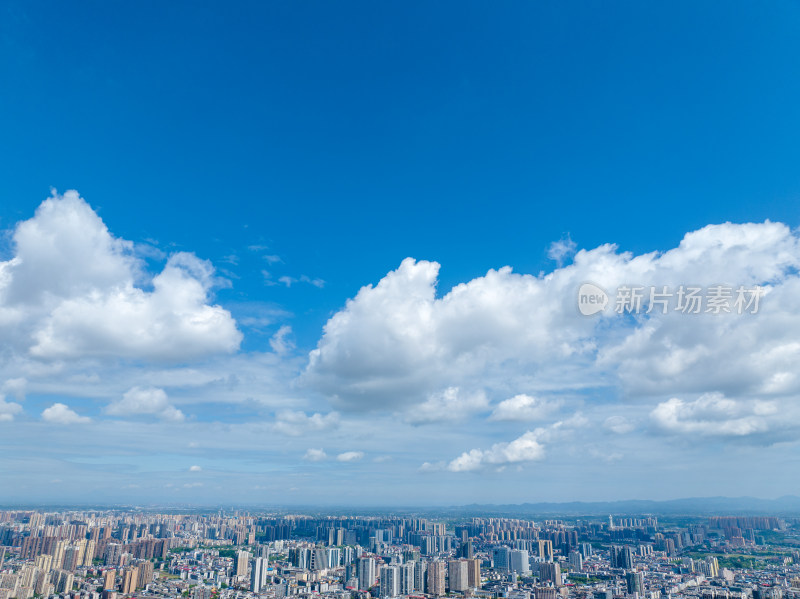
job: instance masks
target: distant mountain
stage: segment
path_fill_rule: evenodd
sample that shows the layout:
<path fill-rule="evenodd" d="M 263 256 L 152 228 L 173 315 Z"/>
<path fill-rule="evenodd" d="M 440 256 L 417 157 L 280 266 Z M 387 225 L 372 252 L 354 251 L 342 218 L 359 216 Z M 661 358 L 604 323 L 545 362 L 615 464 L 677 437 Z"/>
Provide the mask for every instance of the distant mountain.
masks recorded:
<path fill-rule="evenodd" d="M 552 502 L 494 505 L 482 505 L 476 504 L 443 508 L 443 511 L 450 511 L 464 514 L 533 515 L 559 515 L 640 514 L 689 515 L 745 515 L 750 514 L 773 515 L 800 515 L 800 496 L 789 495 L 775 499 L 764 499 L 752 497 L 718 497 L 688 498 L 662 501 L 648 500 L 626 500 L 606 502 L 574 502 L 556 503 Z"/>

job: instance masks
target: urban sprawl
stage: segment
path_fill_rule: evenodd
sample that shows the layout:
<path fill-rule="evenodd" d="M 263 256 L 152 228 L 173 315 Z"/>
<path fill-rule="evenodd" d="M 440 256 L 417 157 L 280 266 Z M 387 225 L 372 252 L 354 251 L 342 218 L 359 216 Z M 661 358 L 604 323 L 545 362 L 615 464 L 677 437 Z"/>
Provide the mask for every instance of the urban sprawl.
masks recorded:
<path fill-rule="evenodd" d="M 122 599 L 126 598 L 249 599 L 356 599 L 410 597 L 470 597 L 492 599 L 667 599 L 678 597 L 705 599 L 800 599 L 800 519 L 768 517 L 692 517 L 618 516 L 536 520 L 492 517 L 336 516 L 275 514 L 234 511 L 183 514 L 117 510 L 44 512 L 46 511 L 0 511 L 0 599 Z"/>

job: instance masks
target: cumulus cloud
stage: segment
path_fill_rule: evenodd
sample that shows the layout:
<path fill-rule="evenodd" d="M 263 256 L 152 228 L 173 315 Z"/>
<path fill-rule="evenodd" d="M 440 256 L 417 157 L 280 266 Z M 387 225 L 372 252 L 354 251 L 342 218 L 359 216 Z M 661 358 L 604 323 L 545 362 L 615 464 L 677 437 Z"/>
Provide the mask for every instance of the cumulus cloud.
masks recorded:
<path fill-rule="evenodd" d="M 453 472 L 461 472 L 477 470 L 489 465 L 498 466 L 540 460 L 544 458 L 546 448 L 538 441 L 538 431 L 528 431 L 513 441 L 505 443 L 497 443 L 487 450 L 473 449 L 463 453 L 448 464 L 447 469 Z"/>
<path fill-rule="evenodd" d="M 308 414 L 302 411 L 283 410 L 276 413 L 276 419 L 271 428 L 276 432 L 290 436 L 299 436 L 314 432 L 334 429 L 339 426 L 339 414 L 336 412 L 330 412 L 327 414 L 318 413 Z"/>
<path fill-rule="evenodd" d="M 272 337 L 269 342 L 271 347 L 275 353 L 282 355 L 287 353 L 294 349 L 294 343 L 289 337 L 292 332 L 291 326 L 287 325 L 283 325 L 279 329 Z"/>
<path fill-rule="evenodd" d="M 607 417 L 603 424 L 604 428 L 618 434 L 625 434 L 634 430 L 634 426 L 626 417 L 618 415 Z"/>
<path fill-rule="evenodd" d="M 560 407 L 560 402 L 554 401 L 547 401 L 540 398 L 524 394 L 520 394 L 500 402 L 494 409 L 490 415 L 489 420 L 496 421 L 526 421 L 543 420 Z"/>
<path fill-rule="evenodd" d="M 405 418 L 406 422 L 414 425 L 441 422 L 453 422 L 464 420 L 474 412 L 484 410 L 489 406 L 485 393 L 481 390 L 471 393 L 463 393 L 456 387 L 450 387 L 441 392 L 431 394 L 425 402 L 410 408 Z"/>
<path fill-rule="evenodd" d="M 304 380 L 326 394 L 343 409 L 379 409 L 424 402 L 434 390 L 452 386 L 465 387 L 500 374 L 491 370 L 530 370 L 525 366 L 538 361 L 559 361 L 592 348 L 581 339 L 592 331 L 593 323 L 587 319 L 579 321 L 574 317 L 573 290 L 564 283 L 553 284 L 533 276 L 513 274 L 510 268 L 503 268 L 456 287 L 440 299 L 435 298 L 438 263 L 406 259 L 375 286 L 366 286 L 327 322 L 317 348 L 311 352 Z M 546 287 L 554 287 L 548 295 Z"/>
<path fill-rule="evenodd" d="M 108 405 L 104 411 L 108 414 L 114 416 L 127 417 L 141 415 L 152 415 L 164 420 L 176 422 L 184 420 L 184 415 L 181 411 L 170 404 L 167 394 L 163 389 L 153 387 L 149 388 L 134 387 L 125 393 L 121 399 Z"/>
<path fill-rule="evenodd" d="M 0 394 L 0 423 L 12 421 L 16 415 L 22 412 L 22 406 L 17 403 L 5 401 L 4 395 Z"/>
<path fill-rule="evenodd" d="M 10 260 L 0 263 L 0 332 L 13 351 L 43 359 L 69 360 L 85 357 L 161 360 L 183 359 L 235 351 L 240 346 L 241 334 L 229 312 L 209 302 L 210 289 L 220 283 L 209 263 L 187 253 L 178 253 L 171 256 L 163 270 L 152 278 L 148 275 L 131 242 L 114 237 L 91 207 L 73 190 L 61 196 L 55 195 L 41 204 L 34 217 L 17 225 L 12 236 L 14 254 Z"/>
<path fill-rule="evenodd" d="M 63 403 L 55 403 L 43 411 L 41 416 L 44 421 L 51 423 L 64 425 L 81 424 L 89 423 L 92 419 L 80 415 Z"/>
<path fill-rule="evenodd" d="M 719 393 L 708 393 L 690 402 L 675 397 L 658 404 L 650 414 L 655 425 L 664 432 L 710 436 L 746 436 L 767 432 L 770 428 L 771 421 L 775 419 L 778 413 L 778 408 L 774 402 L 755 400 L 748 401 L 730 399 Z"/>
<path fill-rule="evenodd" d="M 323 461 L 327 459 L 328 457 L 325 451 L 322 449 L 309 448 L 304 455 L 302 459 L 308 461 L 314 462 Z"/>
<path fill-rule="evenodd" d="M 570 236 L 568 235 L 559 240 L 554 242 L 549 246 L 547 254 L 550 259 L 557 262 L 560 267 L 564 261 L 564 260 L 574 255 L 577 247 L 576 243 L 572 240 Z"/>
<path fill-rule="evenodd" d="M 190 472 L 198 472 L 202 471 L 202 468 L 198 465 L 191 465 L 189 469 Z"/>
<path fill-rule="evenodd" d="M 380 410 L 413 414 L 416 406 L 425 406 L 419 413 L 436 412 L 432 396 L 444 389 L 457 387 L 464 395 L 483 388 L 493 396 L 510 388 L 526 388 L 533 398 L 552 391 L 591 395 L 590 390 L 600 389 L 607 400 L 615 395 L 653 406 L 670 398 L 718 392 L 736 400 L 756 395 L 785 407 L 800 391 L 800 242 L 797 234 L 779 222 L 710 225 L 686 235 L 676 248 L 634 256 L 611 244 L 576 252 L 570 264 L 536 276 L 516 273 L 506 266 L 437 294 L 439 263 L 408 258 L 374 285 L 365 286 L 328 320 L 316 348 L 311 353 L 302 381 L 326 395 L 342 411 Z M 676 291 L 681 287 L 699 286 L 705 296 L 714 285 L 732 289 L 763 287 L 758 313 L 738 313 L 732 303 L 728 313 L 709 313 L 687 314 L 677 310 Z M 627 285 L 673 293 L 666 313 L 645 294 L 638 316 L 616 313 L 616 292 Z M 578 288 L 589 280 L 609 292 L 610 307 L 591 318 L 577 311 Z M 494 409 L 491 419 L 533 418 L 537 413 L 535 400 L 514 397 Z M 619 433 L 631 425 L 612 420 L 605 423 L 607 430 Z"/>
<path fill-rule="evenodd" d="M 341 462 L 349 462 L 361 460 L 365 456 L 364 452 L 358 451 L 349 451 L 338 454 L 336 459 Z"/>
<path fill-rule="evenodd" d="M 27 379 L 20 377 L 16 378 L 12 378 L 5 381 L 0 389 L 4 392 L 13 395 L 17 400 L 22 401 L 24 400 L 27 386 Z"/>

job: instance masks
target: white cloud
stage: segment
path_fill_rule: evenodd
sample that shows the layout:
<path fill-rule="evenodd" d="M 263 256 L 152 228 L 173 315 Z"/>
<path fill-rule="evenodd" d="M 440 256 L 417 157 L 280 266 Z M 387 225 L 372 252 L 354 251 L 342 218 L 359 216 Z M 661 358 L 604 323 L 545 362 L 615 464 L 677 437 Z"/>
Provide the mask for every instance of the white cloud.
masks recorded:
<path fill-rule="evenodd" d="M 496 443 L 488 450 L 473 449 L 463 453 L 448 464 L 447 469 L 453 472 L 460 472 L 477 470 L 489 465 L 495 466 L 539 460 L 543 459 L 545 454 L 544 446 L 538 441 L 538 431 L 528 431 L 513 441 L 506 443 Z"/>
<path fill-rule="evenodd" d="M 198 472 L 202 471 L 202 468 L 198 465 L 191 465 L 189 469 L 190 472 Z"/>
<path fill-rule="evenodd" d="M 4 392 L 12 395 L 19 401 L 23 401 L 25 397 L 27 382 L 25 378 L 20 377 L 16 378 L 7 379 L 0 389 Z"/>
<path fill-rule="evenodd" d="M 360 451 L 349 451 L 338 454 L 336 459 L 341 462 L 349 462 L 361 460 L 365 454 Z"/>
<path fill-rule="evenodd" d="M 327 459 L 328 457 L 325 451 L 322 449 L 309 448 L 304 455 L 302 459 L 308 461 L 314 462 L 323 461 Z"/>
<path fill-rule="evenodd" d="M 706 436 L 731 436 L 740 437 L 764 433 L 776 424 L 772 421 L 786 416 L 779 416 L 775 402 L 735 400 L 727 398 L 720 393 L 708 393 L 690 402 L 675 397 L 658 404 L 650 414 L 655 425 L 665 432 Z"/>
<path fill-rule="evenodd" d="M 301 275 L 300 280 L 301 282 L 305 282 L 310 284 L 318 288 L 323 288 L 325 284 L 325 281 L 319 278 L 312 278 L 306 275 Z"/>
<path fill-rule="evenodd" d="M 276 432 L 290 436 L 301 436 L 309 433 L 335 429 L 339 426 L 339 414 L 336 412 L 329 412 L 328 414 L 314 413 L 309 415 L 302 411 L 283 410 L 276 413 L 276 419 L 271 428 Z"/>
<path fill-rule="evenodd" d="M 538 276 L 514 273 L 507 266 L 452 288 L 437 297 L 438 263 L 408 259 L 374 285 L 366 286 L 327 322 L 303 376 L 303 382 L 326 395 L 339 410 L 358 412 L 369 410 L 411 413 L 414 406 L 423 405 L 422 412 L 432 411 L 431 396 L 443 388 L 458 387 L 465 394 L 482 388 L 493 396 L 512 388 L 526 388 L 533 398 L 544 393 L 601 389 L 603 397 L 624 396 L 650 406 L 675 396 L 720 392 L 736 400 L 755 395 L 784 404 L 800 393 L 800 365 L 800 244 L 797 234 L 784 225 L 767 221 L 763 223 L 711 225 L 687 234 L 678 246 L 665 252 L 636 255 L 618 251 L 614 244 L 577 252 L 570 264 Z M 730 287 L 764 285 L 767 291 L 758 314 L 688 315 L 672 310 L 663 315 L 658 310 L 632 318 L 614 313 L 615 290 L 622 285 L 676 289 L 681 285 L 697 285 L 704 289 L 720 283 Z M 577 289 L 588 280 L 609 291 L 611 308 L 590 318 L 577 311 Z M 515 401 L 496 408 L 492 419 L 511 419 Z M 537 413 L 528 400 L 518 400 L 520 416 L 532 417 Z M 619 432 L 628 427 L 609 421 L 608 430 Z"/>
<path fill-rule="evenodd" d="M 554 401 L 547 401 L 540 398 L 524 394 L 520 394 L 500 402 L 491 413 L 489 420 L 494 421 L 528 421 L 543 420 L 560 407 L 560 402 Z"/>
<path fill-rule="evenodd" d="M 152 415 L 167 421 L 179 422 L 184 420 L 184 415 L 181 411 L 170 404 L 167 394 L 163 389 L 153 387 L 149 388 L 134 387 L 125 393 L 121 399 L 110 404 L 106 407 L 105 412 L 110 415 L 124 417 L 143 415 Z"/>
<path fill-rule="evenodd" d="M 405 417 L 406 422 L 414 425 L 441 422 L 452 422 L 464 420 L 475 412 L 487 409 L 488 403 L 485 393 L 481 390 L 471 393 L 463 393 L 456 387 L 449 387 L 443 391 L 431 394 L 426 401 L 421 404 L 412 406 Z"/>
<path fill-rule="evenodd" d="M 572 437 L 574 430 L 588 426 L 590 422 L 583 414 L 578 412 L 565 420 L 558 421 L 525 433 L 512 441 L 496 443 L 486 450 L 474 449 L 465 452 L 447 464 L 447 469 L 453 472 L 480 470 L 488 466 L 503 466 L 541 460 L 545 457 L 545 444 L 555 443 Z"/>
<path fill-rule="evenodd" d="M 12 402 L 6 402 L 4 395 L 0 394 L 0 423 L 5 422 L 9 422 L 13 420 L 14 416 L 22 412 L 22 407 L 20 404 Z"/>
<path fill-rule="evenodd" d="M 210 288 L 220 284 L 209 263 L 187 253 L 173 254 L 160 274 L 150 279 L 131 242 L 113 237 L 103 222 L 77 192 L 70 191 L 61 196 L 54 196 L 42 203 L 33 218 L 18 224 L 12 234 L 14 257 L 0 264 L 0 333 L 14 352 L 40 359 L 77 359 L 83 357 L 182 360 L 189 358 L 236 351 L 242 336 L 228 311 L 208 303 Z"/>
<path fill-rule="evenodd" d="M 272 337 L 269 342 L 271 347 L 276 354 L 283 355 L 293 350 L 295 346 L 293 342 L 289 337 L 292 332 L 291 326 L 287 325 L 283 325 L 279 329 Z"/>
<path fill-rule="evenodd" d="M 623 416 L 617 415 L 615 416 L 611 416 L 605 419 L 603 426 L 607 429 L 617 434 L 625 434 L 634 430 L 634 425 L 626 418 Z"/>
<path fill-rule="evenodd" d="M 325 284 L 325 281 L 319 278 L 312 278 L 306 275 L 302 275 L 298 278 L 284 275 L 278 278 L 278 282 L 283 283 L 288 289 L 294 284 L 298 282 L 302 282 L 310 284 L 318 288 L 323 288 Z M 269 274 L 262 270 L 262 274 L 265 274 L 265 279 L 269 279 Z"/>
<path fill-rule="evenodd" d="M 576 243 L 572 240 L 570 236 L 568 235 L 559 240 L 554 242 L 549 246 L 547 254 L 549 258 L 561 266 L 565 259 L 574 255 L 577 247 Z"/>
<path fill-rule="evenodd" d="M 55 403 L 43 411 L 41 415 L 43 420 L 51 423 L 65 425 L 90 423 L 91 418 L 81 416 L 66 405 L 62 403 Z"/>

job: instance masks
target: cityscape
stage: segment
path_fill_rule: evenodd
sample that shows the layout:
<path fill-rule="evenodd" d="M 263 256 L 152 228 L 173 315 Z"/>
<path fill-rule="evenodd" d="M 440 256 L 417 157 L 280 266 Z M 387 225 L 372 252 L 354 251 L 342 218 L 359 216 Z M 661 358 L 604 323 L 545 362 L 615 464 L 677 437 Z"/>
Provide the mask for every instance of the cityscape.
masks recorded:
<path fill-rule="evenodd" d="M 386 599 L 398 597 L 471 597 L 489 599 L 654 599 L 684 597 L 703 599 L 789 599 L 800 596 L 800 518 L 765 516 L 656 517 L 652 515 L 533 520 L 503 517 L 450 517 L 439 519 L 410 514 L 356 515 L 299 514 L 239 511 L 193 512 L 111 509 L 56 511 L 0 511 L 0 599 L 59 597 L 66 599 L 164 598 L 219 599 Z"/>

